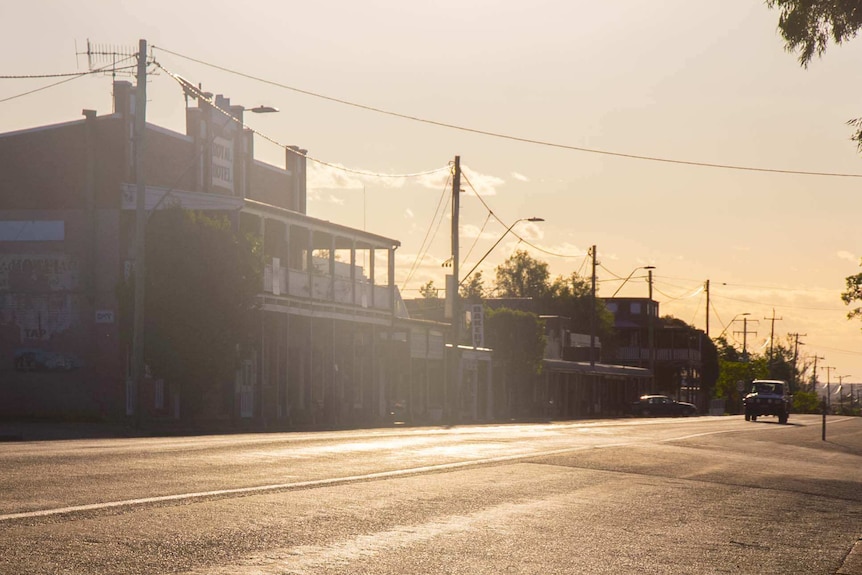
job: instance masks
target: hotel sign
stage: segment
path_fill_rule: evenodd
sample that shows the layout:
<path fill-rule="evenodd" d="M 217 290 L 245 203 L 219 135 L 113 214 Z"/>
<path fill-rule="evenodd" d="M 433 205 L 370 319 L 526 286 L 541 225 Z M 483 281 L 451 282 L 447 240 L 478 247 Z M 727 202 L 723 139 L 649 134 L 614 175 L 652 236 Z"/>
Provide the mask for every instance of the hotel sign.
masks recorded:
<path fill-rule="evenodd" d="M 226 189 L 233 193 L 234 189 L 233 169 L 234 165 L 233 159 L 234 155 L 234 141 L 217 136 L 213 139 L 212 152 L 211 172 L 212 176 L 212 185 Z"/>

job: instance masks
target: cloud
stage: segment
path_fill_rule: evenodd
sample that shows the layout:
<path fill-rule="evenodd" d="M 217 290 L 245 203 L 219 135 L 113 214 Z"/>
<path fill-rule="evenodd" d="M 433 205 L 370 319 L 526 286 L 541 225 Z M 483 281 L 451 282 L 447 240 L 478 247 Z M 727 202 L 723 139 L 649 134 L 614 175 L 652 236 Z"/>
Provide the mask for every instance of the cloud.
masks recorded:
<path fill-rule="evenodd" d="M 530 180 L 525 176 L 524 175 L 517 172 L 512 172 L 511 175 L 514 179 L 524 182 L 529 182 Z"/>
<path fill-rule="evenodd" d="M 328 201 L 333 204 L 342 206 L 345 204 L 345 200 L 336 196 L 332 195 L 330 195 Z"/>
<path fill-rule="evenodd" d="M 309 161 L 307 164 L 307 186 L 309 190 L 316 189 L 362 189 L 364 185 L 363 181 L 355 175 L 338 169 L 334 167 Z"/>
<path fill-rule="evenodd" d="M 469 192 L 475 190 L 475 192 L 484 197 L 497 195 L 497 187 L 505 184 L 505 180 L 496 176 L 476 172 L 472 170 L 464 169 L 463 172 L 465 176 L 464 181 L 462 181 L 462 187 Z"/>
<path fill-rule="evenodd" d="M 413 219 L 415 216 L 413 211 L 409 208 L 406 208 L 404 214 L 405 212 L 405 216 L 411 219 Z"/>
<path fill-rule="evenodd" d="M 859 262 L 859 257 L 848 251 L 841 250 L 836 254 L 839 259 L 850 261 L 854 263 Z"/>
<path fill-rule="evenodd" d="M 447 184 L 449 177 L 449 171 L 444 169 L 409 177 L 401 175 L 362 169 L 356 170 L 367 174 L 351 172 L 351 168 L 336 163 L 324 164 L 310 160 L 307 163 L 307 185 L 309 190 L 318 189 L 363 189 L 367 183 L 379 187 L 398 189 L 410 184 L 432 189 L 440 189 Z"/>

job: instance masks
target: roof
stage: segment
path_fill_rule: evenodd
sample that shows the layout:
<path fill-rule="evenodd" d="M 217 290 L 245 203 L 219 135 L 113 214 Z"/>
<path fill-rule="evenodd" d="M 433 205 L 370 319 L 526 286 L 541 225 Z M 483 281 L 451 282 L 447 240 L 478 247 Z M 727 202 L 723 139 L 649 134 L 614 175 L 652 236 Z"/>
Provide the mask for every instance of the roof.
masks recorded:
<path fill-rule="evenodd" d="M 652 373 L 649 369 L 619 365 L 615 365 L 585 362 L 570 361 L 550 359 L 544 359 L 543 364 L 544 368 L 549 371 L 561 373 L 576 373 L 606 375 L 629 377 L 652 377 Z"/>

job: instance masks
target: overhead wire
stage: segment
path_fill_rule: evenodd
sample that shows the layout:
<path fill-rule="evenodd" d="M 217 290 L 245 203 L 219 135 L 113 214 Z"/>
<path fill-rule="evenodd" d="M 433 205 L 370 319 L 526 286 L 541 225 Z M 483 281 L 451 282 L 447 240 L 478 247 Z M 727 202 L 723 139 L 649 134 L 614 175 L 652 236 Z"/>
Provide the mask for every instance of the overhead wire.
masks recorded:
<path fill-rule="evenodd" d="M 433 169 L 420 172 L 395 174 L 375 172 L 351 168 L 322 160 L 295 149 L 252 127 L 230 113 L 216 105 L 215 101 L 189 81 L 164 67 L 160 62 L 154 61 L 156 65 L 179 84 L 186 93 L 190 93 L 193 97 L 205 102 L 223 115 L 243 128 L 252 132 L 256 135 L 285 150 L 317 164 L 348 173 L 376 178 L 410 178 L 431 175 L 447 169 L 449 166 L 443 166 Z"/>
<path fill-rule="evenodd" d="M 124 70 L 136 66 L 129 66 L 117 68 L 112 64 L 92 70 L 84 72 L 64 74 L 48 74 L 40 75 L 12 76 L 0 76 L 0 79 L 27 79 L 64 77 L 64 79 L 50 84 L 8 97 L 0 99 L 0 103 L 4 103 L 9 101 L 36 93 L 67 83 L 85 76 L 102 73 L 113 70 Z"/>
<path fill-rule="evenodd" d="M 532 243 L 510 228 L 508 232 L 510 233 L 522 242 L 539 252 L 556 257 L 565 258 L 570 258 L 583 257 L 583 254 L 570 255 L 557 253 L 551 251 L 540 247 Z M 467 184 L 473 191 L 475 196 L 483 205 L 490 214 L 502 225 L 508 228 L 512 227 L 506 224 L 493 210 L 488 204 L 471 182 L 468 176 L 462 168 L 462 176 Z"/>
<path fill-rule="evenodd" d="M 663 157 L 629 153 L 570 145 L 472 128 L 454 124 L 391 111 L 342 99 L 303 89 L 266 79 L 185 55 L 159 46 L 153 46 L 153 50 L 159 50 L 177 57 L 228 73 L 312 97 L 381 114 L 426 124 L 501 139 L 559 149 L 645 161 L 707 168 L 754 172 L 827 177 L 862 178 L 862 174 L 768 168 L 711 162 L 683 160 Z"/>
<path fill-rule="evenodd" d="M 436 235 L 443 220 L 442 214 L 445 214 L 445 207 L 448 203 L 449 196 L 447 192 L 451 179 L 451 175 L 445 183 L 433 215 L 426 230 L 425 234 L 416 257 L 407 275 L 402 283 L 402 291 L 407 289 L 407 285 L 412 279 L 419 266 L 424 259 Z M 432 229 L 435 229 L 434 234 L 429 241 Z M 439 221 L 438 220 L 438 214 L 441 214 Z M 437 223 L 435 227 L 435 220 Z"/>
<path fill-rule="evenodd" d="M 832 308 L 809 306 L 802 306 L 783 304 L 766 303 L 753 300 L 723 296 L 712 295 L 712 299 L 719 299 L 746 303 L 768 307 L 773 307 L 781 309 L 796 309 L 812 311 L 837 312 L 846 310 L 839 308 Z"/>
<path fill-rule="evenodd" d="M 478 243 L 479 240 L 487 225 L 491 218 L 491 214 L 488 212 L 481 227 L 469 249 L 465 255 L 462 260 L 461 265 L 466 265 L 466 262 Z"/>

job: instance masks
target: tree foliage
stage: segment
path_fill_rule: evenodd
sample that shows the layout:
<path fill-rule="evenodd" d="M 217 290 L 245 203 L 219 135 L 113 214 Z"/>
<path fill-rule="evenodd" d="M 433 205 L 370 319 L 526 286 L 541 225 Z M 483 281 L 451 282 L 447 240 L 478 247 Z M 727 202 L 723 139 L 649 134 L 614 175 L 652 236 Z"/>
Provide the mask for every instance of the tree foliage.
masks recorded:
<path fill-rule="evenodd" d="M 504 308 L 495 310 L 486 308 L 484 321 L 486 345 L 495 350 L 494 359 L 496 365 L 494 372 L 502 375 L 508 383 L 509 400 L 516 413 L 520 411 L 525 413 L 529 411 L 528 407 L 537 375 L 541 372 L 546 340 L 544 322 L 535 314 Z"/>
<path fill-rule="evenodd" d="M 169 384 L 181 387 L 182 414 L 194 416 L 206 409 L 224 412 L 227 406 L 217 404 L 232 387 L 237 366 L 237 352 L 252 341 L 255 298 L 262 284 L 262 271 L 259 242 L 249 237 L 236 237 L 226 218 L 215 218 L 174 207 L 153 213 L 148 223 L 146 240 L 147 264 L 145 300 L 145 360 L 154 377 L 165 379 Z M 127 309 L 133 306 L 129 301 L 134 291 L 131 284 L 124 289 Z"/>
<path fill-rule="evenodd" d="M 814 56 L 822 56 L 830 42 L 840 45 L 845 41 L 853 39 L 862 27 L 862 0 L 766 0 L 768 7 L 779 9 L 780 13 L 778 26 L 788 51 L 798 53 L 800 65 L 806 68 Z M 846 122 L 857 129 L 850 139 L 857 143 L 857 147 L 862 153 L 862 118 L 855 118 Z"/>
<path fill-rule="evenodd" d="M 776 342 L 771 351 L 767 349 L 760 353 L 749 353 L 747 362 L 741 351 L 723 337 L 715 339 L 715 347 L 717 351 L 719 372 L 715 389 L 715 397 L 728 399 L 737 408 L 741 395 L 737 390 L 737 383 L 742 380 L 746 385 L 755 379 L 780 379 L 789 383 L 791 393 L 799 396 L 800 408 L 794 407 L 794 411 L 808 410 L 808 398 L 800 391 L 799 380 L 802 371 L 791 339 L 788 335 L 785 342 Z"/>
<path fill-rule="evenodd" d="M 439 290 L 434 286 L 434 282 L 435 281 L 431 280 L 419 288 L 419 292 L 421 296 L 425 299 L 439 299 Z"/>
<path fill-rule="evenodd" d="M 460 297 L 466 301 L 473 303 L 479 303 L 485 296 L 485 290 L 483 277 L 481 271 L 478 271 L 470 276 L 467 282 L 460 287 Z"/>
<path fill-rule="evenodd" d="M 602 351 L 608 351 L 614 347 L 616 336 L 614 326 L 614 316 L 607 308 L 603 300 L 592 297 L 592 287 L 589 280 L 580 276 L 575 272 L 568 276 L 559 276 L 550 284 L 543 302 L 542 310 L 549 315 L 557 315 L 570 318 L 575 329 L 582 333 L 589 333 L 592 319 L 591 315 L 594 309 L 596 334 L 602 344 Z"/>
<path fill-rule="evenodd" d="M 842 300 L 846 305 L 850 305 L 857 301 L 862 301 L 862 273 L 846 277 L 846 290 L 841 295 Z M 862 317 L 862 307 L 857 306 L 851 309 L 848 313 L 848 318 Z"/>
<path fill-rule="evenodd" d="M 548 294 L 549 286 L 548 280 L 550 276 L 547 263 L 534 259 L 526 250 L 518 250 L 502 264 L 496 268 L 496 275 L 495 292 L 498 297 L 519 298 L 540 298 Z"/>
<path fill-rule="evenodd" d="M 778 26 L 788 51 L 798 52 L 800 64 L 805 68 L 815 55 L 819 57 L 824 53 L 829 43 L 840 44 L 855 37 L 862 24 L 862 3 L 858 0 L 767 0 L 767 6 L 779 9 L 780 13 Z"/>
<path fill-rule="evenodd" d="M 570 319 L 574 329 L 580 333 L 589 333 L 592 319 L 591 314 L 595 309 L 596 335 L 600 340 L 604 351 L 612 349 L 615 343 L 614 316 L 606 307 L 603 300 L 592 297 L 592 287 L 589 280 L 574 273 L 568 276 L 561 275 L 551 280 L 547 263 L 534 258 L 526 251 L 518 250 L 497 268 L 494 293 L 500 297 L 525 298 L 533 298 L 542 314 L 562 316 Z"/>

